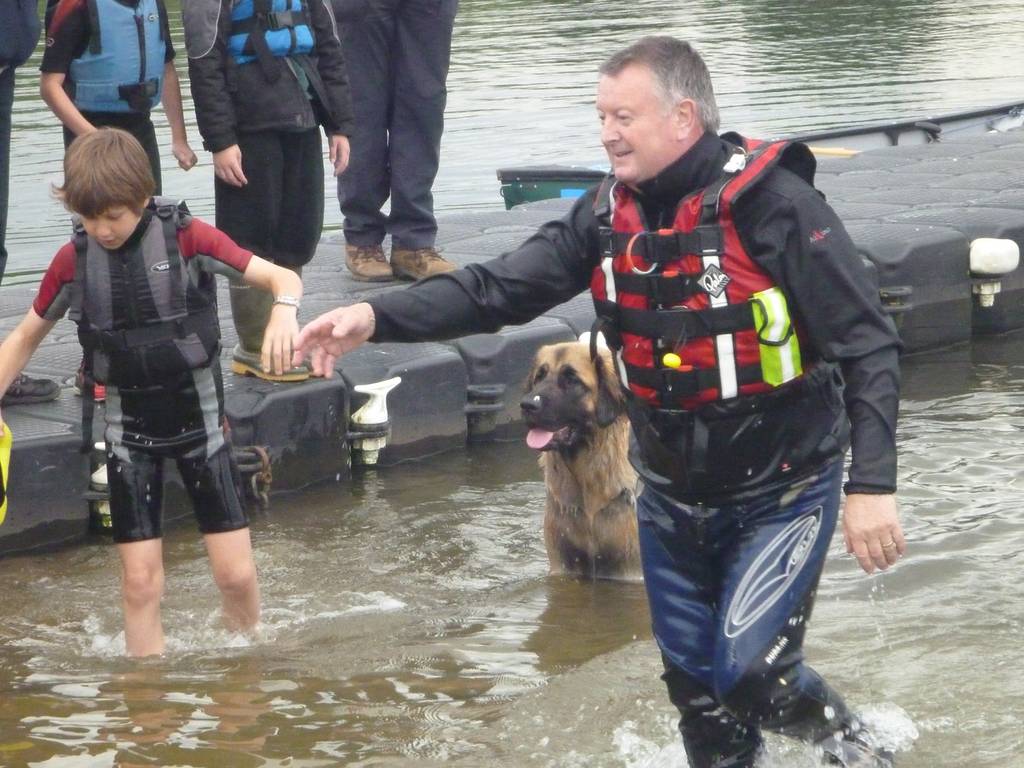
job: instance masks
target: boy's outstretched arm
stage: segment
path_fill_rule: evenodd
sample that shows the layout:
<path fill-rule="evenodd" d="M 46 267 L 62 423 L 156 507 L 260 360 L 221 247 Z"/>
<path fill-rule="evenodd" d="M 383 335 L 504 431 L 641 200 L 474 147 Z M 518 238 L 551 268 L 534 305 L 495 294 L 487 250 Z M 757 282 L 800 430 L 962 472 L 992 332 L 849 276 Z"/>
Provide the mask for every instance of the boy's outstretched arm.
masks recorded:
<path fill-rule="evenodd" d="M 303 289 L 301 279 L 295 272 L 253 255 L 243 275 L 244 281 L 251 286 L 271 292 L 275 299 L 264 335 L 261 364 L 264 370 L 282 375 L 290 366 L 296 338 L 298 334 L 297 312 Z"/>
<path fill-rule="evenodd" d="M 197 157 L 188 142 L 183 113 L 180 83 L 173 61 L 167 61 L 165 65 L 164 77 L 162 91 L 162 101 L 171 132 L 172 137 L 171 148 L 179 166 L 184 170 L 189 170 L 197 164 Z"/>
<path fill-rule="evenodd" d="M 54 326 L 56 321 L 44 320 L 34 310 L 30 309 L 18 326 L 10 333 L 0 346 L 0 394 L 4 393 L 25 366 L 40 343 Z"/>

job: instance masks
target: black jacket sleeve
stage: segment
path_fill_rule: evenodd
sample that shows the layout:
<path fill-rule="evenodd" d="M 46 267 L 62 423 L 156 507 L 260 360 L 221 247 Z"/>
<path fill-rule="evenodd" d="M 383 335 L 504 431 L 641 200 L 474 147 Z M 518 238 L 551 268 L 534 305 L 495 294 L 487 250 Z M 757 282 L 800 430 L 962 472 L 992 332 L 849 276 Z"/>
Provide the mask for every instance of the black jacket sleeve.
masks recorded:
<path fill-rule="evenodd" d="M 238 143 L 236 128 L 237 119 L 227 80 L 228 54 L 227 41 L 230 28 L 231 0 L 191 0 L 184 8 L 186 39 L 190 88 L 194 104 L 197 124 L 207 150 L 215 153 Z"/>
<path fill-rule="evenodd" d="M 315 49 L 309 54 L 274 57 L 268 61 L 251 61 L 239 64 L 231 57 L 228 47 L 231 31 L 232 0 L 188 0 L 183 6 L 186 44 L 189 56 L 189 78 L 198 126 L 207 150 L 217 152 L 236 144 L 241 131 L 288 131 L 311 129 L 320 124 L 328 134 L 351 134 L 353 118 L 345 64 L 332 11 L 325 0 L 308 0 L 309 21 L 315 42 Z M 299 76 L 298 68 L 302 69 L 311 92 Z"/>
<path fill-rule="evenodd" d="M 741 200 L 743 209 L 737 220 L 747 222 L 740 232 L 753 258 L 777 280 L 787 295 L 791 313 L 807 332 L 811 355 L 839 364 L 845 384 L 843 397 L 851 426 L 852 459 L 846 493 L 890 493 L 896 489 L 896 459 L 895 436 L 899 396 L 899 372 L 898 357 L 901 345 L 893 323 L 883 312 L 875 283 L 841 222 L 819 193 L 780 168 L 757 194 Z"/>
<path fill-rule="evenodd" d="M 405 290 L 389 292 L 369 300 L 377 319 L 373 341 L 418 341 L 447 339 L 471 333 L 492 332 L 507 324 L 523 324 L 585 290 L 599 256 L 596 220 L 592 211 L 595 190 L 589 190 L 563 218 L 546 224 L 518 248 L 490 261 L 424 280 Z"/>
<path fill-rule="evenodd" d="M 326 109 L 318 116 L 326 133 L 350 136 L 353 130 L 353 112 L 348 82 L 347 71 L 333 10 L 328 0 L 308 0 L 316 43 L 316 68 L 323 86 L 323 97 L 327 102 Z"/>

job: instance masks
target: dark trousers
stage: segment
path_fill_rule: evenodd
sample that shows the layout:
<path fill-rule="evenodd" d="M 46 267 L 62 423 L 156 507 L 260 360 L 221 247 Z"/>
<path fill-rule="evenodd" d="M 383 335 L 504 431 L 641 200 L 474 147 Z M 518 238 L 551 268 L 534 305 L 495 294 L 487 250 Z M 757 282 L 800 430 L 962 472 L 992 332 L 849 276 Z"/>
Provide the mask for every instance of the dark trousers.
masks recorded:
<path fill-rule="evenodd" d="M 82 112 L 83 116 L 94 126 L 118 128 L 129 133 L 139 141 L 147 155 L 155 184 L 154 194 L 158 196 L 162 194 L 162 181 L 160 152 L 155 133 L 155 128 L 148 113 L 112 113 Z M 70 129 L 64 126 L 63 135 L 65 151 L 77 137 Z"/>
<path fill-rule="evenodd" d="M 241 246 L 274 263 L 293 268 L 302 267 L 313 259 L 321 235 L 324 205 L 324 172 L 322 144 L 319 128 L 292 132 L 278 131 L 239 132 L 237 138 L 242 157 L 242 169 L 249 183 L 239 188 L 215 178 L 215 225 Z"/>
<path fill-rule="evenodd" d="M 0 74 L 0 283 L 5 271 L 8 255 L 5 244 L 9 195 L 10 151 L 15 74 L 15 67 L 6 67 Z"/>
<path fill-rule="evenodd" d="M 390 232 L 393 245 L 414 249 L 434 246 L 437 229 L 431 189 L 438 169 L 452 34 L 459 0 L 374 0 L 360 18 L 342 24 L 342 37 L 354 107 L 355 127 L 351 140 L 351 160 L 347 171 L 338 178 L 338 192 L 347 243 L 360 246 L 377 245 Z M 390 196 L 390 216 L 380 211 Z"/>
<path fill-rule="evenodd" d="M 761 746 L 761 730 L 765 728 L 808 741 L 819 741 L 838 731 L 852 732 L 857 726 L 839 696 L 803 661 L 802 645 L 817 586 L 838 514 L 843 466 L 841 460 L 821 469 L 819 475 L 739 504 L 713 508 L 685 505 L 647 488 L 638 499 L 641 552 L 654 632 L 664 658 L 670 698 L 681 712 L 680 729 L 692 768 L 752 767 Z"/>

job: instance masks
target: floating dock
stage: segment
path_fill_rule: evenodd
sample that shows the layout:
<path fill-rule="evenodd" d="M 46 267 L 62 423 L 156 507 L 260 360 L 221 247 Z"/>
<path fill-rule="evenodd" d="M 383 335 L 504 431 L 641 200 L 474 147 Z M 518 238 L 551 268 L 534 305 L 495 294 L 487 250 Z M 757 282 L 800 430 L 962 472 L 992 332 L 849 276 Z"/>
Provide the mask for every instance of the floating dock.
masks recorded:
<path fill-rule="evenodd" d="M 234 445 L 265 448 L 273 478 L 271 495 L 327 482 L 346 483 L 363 462 L 375 460 L 381 468 L 463 446 L 468 442 L 509 439 L 520 434 L 518 402 L 533 354 L 541 345 L 573 339 L 590 328 L 594 314 L 586 293 L 526 325 L 443 343 L 365 345 L 339 361 L 337 377 L 294 384 L 271 384 L 229 373 L 230 351 L 236 341 L 223 280 L 220 311 L 224 348 L 226 407 Z M 847 158 L 821 158 L 816 183 L 842 218 L 856 245 L 877 276 L 883 302 L 896 321 L 909 353 L 970 341 L 971 337 L 1024 328 L 1024 267 L 999 275 L 972 273 L 972 243 L 981 238 L 1008 239 L 1024 249 L 1024 130 L 917 146 L 872 150 Z M 81 357 L 74 324 L 63 319 L 40 347 L 25 372 L 62 381 L 61 397 L 55 402 L 3 408 L 3 415 L 15 437 L 8 488 L 9 506 L 6 520 L 0 527 L 0 556 L 80 541 L 91 535 L 90 512 L 103 503 L 88 489 L 96 458 L 79 454 L 81 402 L 70 386 Z M 497 198 L 494 211 L 441 216 L 439 243 L 447 258 L 460 265 L 486 260 L 519 246 L 542 223 L 561 215 L 573 201 L 557 199 L 501 211 Z M 305 292 L 300 322 L 341 304 L 358 302 L 381 291 L 401 289 L 404 283 L 370 284 L 352 281 L 345 268 L 341 235 L 325 236 L 312 263 L 304 271 Z M 387 397 L 387 423 L 351 423 L 351 418 L 370 398 L 360 388 L 397 377 L 402 380 Z M 14 286 L 0 289 L 0 332 L 9 334 L 31 304 L 34 288 Z M 165 517 L 174 518 L 188 513 L 184 492 L 169 462 Z"/>

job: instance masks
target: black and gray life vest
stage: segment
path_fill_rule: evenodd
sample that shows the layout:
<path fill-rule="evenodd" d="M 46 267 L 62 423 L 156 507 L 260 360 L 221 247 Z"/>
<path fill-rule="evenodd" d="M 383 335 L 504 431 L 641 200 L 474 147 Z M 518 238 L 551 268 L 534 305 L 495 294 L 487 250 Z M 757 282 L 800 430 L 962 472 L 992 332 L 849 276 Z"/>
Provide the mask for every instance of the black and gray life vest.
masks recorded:
<path fill-rule="evenodd" d="M 86 373 L 97 382 L 128 388 L 158 385 L 189 370 L 205 366 L 218 357 L 220 336 L 216 308 L 215 282 L 192 273 L 179 252 L 177 234 L 191 221 L 186 205 L 164 198 L 154 198 L 147 209 L 153 214 L 142 237 L 129 248 L 110 252 L 87 235 L 79 222 L 75 227 L 76 263 L 69 316 L 78 326 L 78 335 L 84 351 Z"/>

